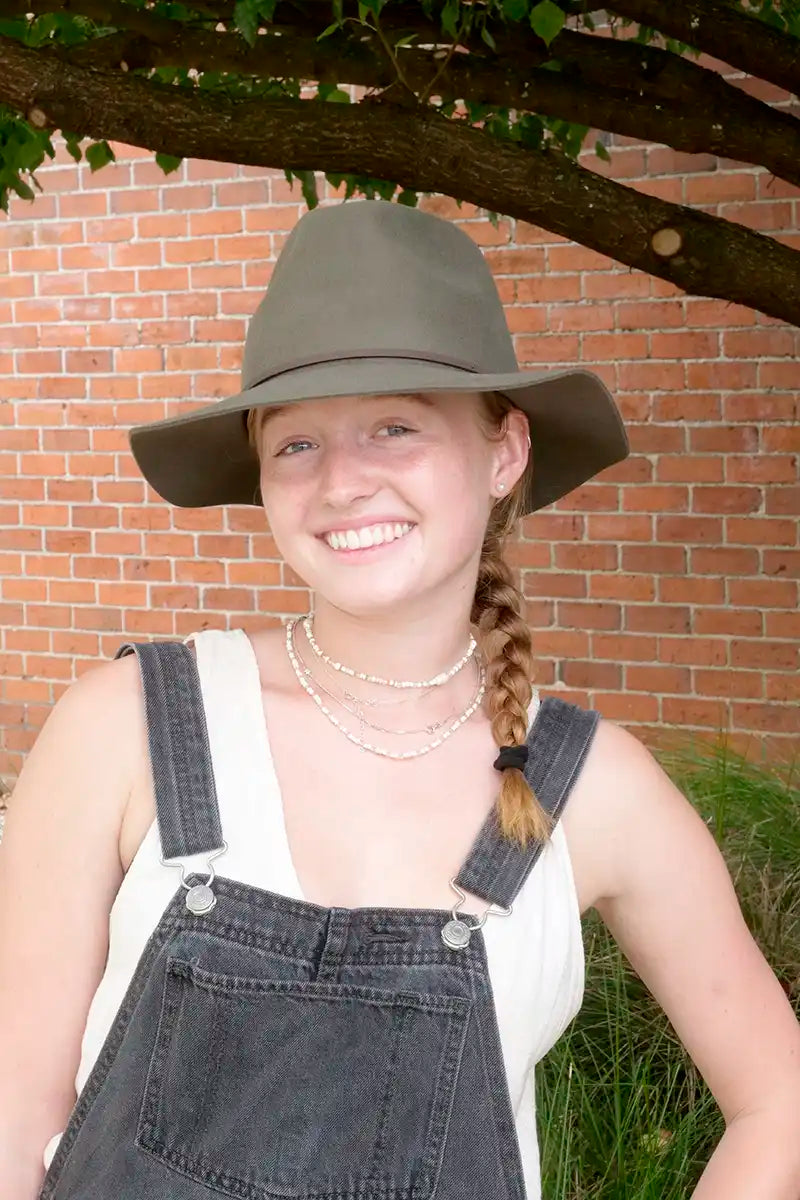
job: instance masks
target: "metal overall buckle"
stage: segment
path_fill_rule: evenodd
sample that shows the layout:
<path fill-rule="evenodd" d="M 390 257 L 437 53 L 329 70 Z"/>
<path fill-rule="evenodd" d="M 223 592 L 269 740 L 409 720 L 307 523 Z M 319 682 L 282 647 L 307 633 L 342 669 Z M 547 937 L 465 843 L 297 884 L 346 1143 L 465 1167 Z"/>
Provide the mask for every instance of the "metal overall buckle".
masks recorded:
<path fill-rule="evenodd" d="M 469 942 L 472 931 L 481 927 L 485 924 L 489 914 L 504 916 L 509 916 L 512 912 L 512 905 L 506 907 L 490 903 L 474 924 L 470 925 L 458 916 L 458 903 L 451 909 L 451 919 L 441 928 L 441 937 L 446 946 L 451 949 L 458 950 L 466 948 Z M 450 885 L 458 894 L 461 902 L 465 901 L 467 895 L 455 882 L 455 877 L 450 880 Z"/>
<path fill-rule="evenodd" d="M 216 897 L 211 887 L 216 874 L 211 862 L 224 853 L 229 846 L 224 840 L 221 847 L 209 853 L 206 864 L 209 873 L 206 882 L 202 884 L 189 885 L 186 880 L 186 870 L 184 862 L 167 860 L 160 854 L 160 860 L 163 865 L 180 869 L 181 875 L 180 884 L 188 891 L 185 900 L 185 906 L 187 910 L 195 915 L 205 915 L 213 909 L 216 903 Z M 192 874 L 199 873 L 192 870 Z"/>

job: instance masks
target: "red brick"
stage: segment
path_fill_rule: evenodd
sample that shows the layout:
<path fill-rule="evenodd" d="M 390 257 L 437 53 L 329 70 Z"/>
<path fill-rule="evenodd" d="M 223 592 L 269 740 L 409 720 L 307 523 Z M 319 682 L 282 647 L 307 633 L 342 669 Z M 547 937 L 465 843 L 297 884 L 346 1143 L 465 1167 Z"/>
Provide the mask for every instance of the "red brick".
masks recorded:
<path fill-rule="evenodd" d="M 753 173 L 741 171 L 742 172 L 727 172 L 710 175 L 690 176 L 686 181 L 685 199 L 687 204 L 715 204 L 720 201 L 752 200 L 756 195 L 756 179 Z"/>
<path fill-rule="evenodd" d="M 800 705 L 796 704 L 785 706 L 778 703 L 772 704 L 757 704 L 740 702 L 733 705 L 733 716 L 735 724 L 741 728 L 757 731 L 796 733 L 800 732 Z"/>
<path fill-rule="evenodd" d="M 746 576 L 759 574 L 759 556 L 756 550 L 725 546 L 697 546 L 691 548 L 691 572 L 695 575 L 732 575 Z"/>
<path fill-rule="evenodd" d="M 674 362 L 644 362 L 621 363 L 619 367 L 619 387 L 624 390 L 652 390 L 657 392 L 684 389 L 686 382 L 685 369 L 682 363 Z M 691 387 L 698 386 L 690 383 Z"/>
<path fill-rule="evenodd" d="M 689 638 L 677 637 L 664 637 L 659 640 L 658 659 L 663 662 L 689 665 L 720 666 L 728 663 L 728 642 L 718 637 Z M 673 580 L 668 582 L 676 583 L 680 581 Z"/>
<path fill-rule="evenodd" d="M 589 594 L 591 598 L 639 601 L 652 601 L 655 597 L 655 584 L 652 579 L 641 576 L 631 577 L 623 574 L 609 573 L 590 577 Z"/>
<path fill-rule="evenodd" d="M 622 498 L 623 502 L 622 506 L 626 511 L 637 512 L 687 512 L 689 505 L 689 493 L 687 487 L 671 486 L 655 486 L 640 485 L 633 489 L 624 491 Z"/>
<path fill-rule="evenodd" d="M 621 632 L 609 633 L 594 631 L 591 635 L 592 656 L 596 659 L 607 659 L 618 661 L 650 662 L 657 656 L 657 638 Z"/>
<path fill-rule="evenodd" d="M 726 535 L 728 543 L 746 543 L 766 546 L 775 545 L 792 546 L 798 543 L 798 522 L 790 520 L 785 520 L 775 517 L 750 517 L 738 519 L 731 516 L 726 523 Z"/>
<path fill-rule="evenodd" d="M 726 476 L 732 482 L 757 483 L 792 483 L 798 480 L 798 465 L 800 455 L 792 455 L 764 454 L 740 457 L 730 453 L 726 459 Z"/>
<path fill-rule="evenodd" d="M 765 670 L 800 670 L 800 646 L 796 642 L 784 641 L 769 641 L 765 639 L 754 640 L 732 640 L 731 645 L 731 666 Z"/>
<path fill-rule="evenodd" d="M 759 370 L 758 364 L 753 362 L 715 360 L 706 362 L 688 362 L 686 366 L 686 383 L 691 390 L 713 390 L 717 389 L 732 390 L 755 387 Z M 762 379 L 757 382 L 763 383 Z"/>
<path fill-rule="evenodd" d="M 727 724 L 726 715 L 728 706 L 724 700 L 702 700 L 686 697 L 665 697 L 662 703 L 662 719 L 667 725 L 684 726 L 706 726 L 723 730 Z"/>
<path fill-rule="evenodd" d="M 796 584 L 790 580 L 764 579 L 753 579 L 749 580 L 731 580 L 729 601 L 734 606 L 766 608 L 793 608 L 797 606 L 798 598 L 798 589 Z"/>
<path fill-rule="evenodd" d="M 691 671 L 673 666 L 647 665 L 625 665 L 625 689 L 653 694 L 685 694 L 691 690 Z"/>
<path fill-rule="evenodd" d="M 800 395 L 781 395 L 779 391 L 766 394 L 762 391 L 751 392 L 741 391 L 729 396 L 722 396 L 722 414 L 725 421 L 793 421 L 800 420 Z"/>
<path fill-rule="evenodd" d="M 665 482 L 721 482 L 724 477 L 724 461 L 722 457 L 701 456 L 694 454 L 667 454 L 659 457 L 656 470 L 658 479 Z"/>
<path fill-rule="evenodd" d="M 708 578 L 663 576 L 658 579 L 658 599 L 665 604 L 685 603 L 711 606 L 725 604 L 725 581 L 720 578 Z"/>
<path fill-rule="evenodd" d="M 754 513 L 761 507 L 762 494 L 759 488 L 717 486 L 719 487 L 694 487 L 692 495 L 692 508 L 695 513 L 731 513 L 735 514 Z"/>
<path fill-rule="evenodd" d="M 688 606 L 647 604 L 648 605 L 626 605 L 624 630 L 631 632 L 660 633 L 689 633 L 691 626 L 691 611 Z"/>
<path fill-rule="evenodd" d="M 607 662 L 583 661 L 570 659 L 558 663 L 558 678 L 569 686 L 576 688 L 597 688 L 620 689 L 622 685 L 622 667 L 618 664 Z"/>
<path fill-rule="evenodd" d="M 591 514 L 587 519 L 587 534 L 590 539 L 605 540 L 620 542 L 649 542 L 652 538 L 653 531 L 652 518 L 644 515 Z"/>
<path fill-rule="evenodd" d="M 559 600 L 557 608 L 559 623 L 569 628 L 588 629 L 617 630 L 621 628 L 621 609 L 619 605 L 611 603 L 584 603 L 566 600 Z"/>

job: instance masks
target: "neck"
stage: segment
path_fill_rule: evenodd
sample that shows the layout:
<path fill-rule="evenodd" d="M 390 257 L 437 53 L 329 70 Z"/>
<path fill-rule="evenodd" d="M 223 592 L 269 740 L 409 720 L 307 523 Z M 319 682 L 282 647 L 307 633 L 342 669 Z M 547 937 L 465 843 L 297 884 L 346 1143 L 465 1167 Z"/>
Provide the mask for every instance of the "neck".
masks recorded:
<path fill-rule="evenodd" d="M 314 638 L 323 653 L 353 670 L 389 679 L 410 680 L 426 680 L 450 669 L 467 651 L 470 636 L 469 611 L 454 611 L 451 603 L 446 612 L 400 617 L 395 613 L 372 614 L 366 617 L 345 612 L 323 602 L 318 602 L 313 620 Z"/>

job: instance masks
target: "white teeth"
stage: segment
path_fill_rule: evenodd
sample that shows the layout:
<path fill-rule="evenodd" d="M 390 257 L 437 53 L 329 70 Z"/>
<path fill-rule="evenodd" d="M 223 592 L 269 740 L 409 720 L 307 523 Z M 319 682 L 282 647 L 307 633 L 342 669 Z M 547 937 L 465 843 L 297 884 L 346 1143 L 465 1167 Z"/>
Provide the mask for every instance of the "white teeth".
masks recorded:
<path fill-rule="evenodd" d="M 357 530 L 336 531 L 326 534 L 325 539 L 333 550 L 365 548 L 388 543 L 403 536 L 414 527 L 409 523 L 387 523 Z"/>

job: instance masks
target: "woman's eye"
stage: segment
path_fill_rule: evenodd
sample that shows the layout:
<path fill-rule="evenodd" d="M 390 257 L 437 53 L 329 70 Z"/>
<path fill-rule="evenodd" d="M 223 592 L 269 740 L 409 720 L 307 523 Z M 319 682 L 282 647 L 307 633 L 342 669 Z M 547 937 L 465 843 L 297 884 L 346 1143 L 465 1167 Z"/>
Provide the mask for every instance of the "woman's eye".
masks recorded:
<path fill-rule="evenodd" d="M 303 438 L 289 443 L 276 453 L 275 457 L 284 456 L 291 456 L 294 452 L 294 447 L 306 445 L 310 445 L 311 443 Z"/>
<path fill-rule="evenodd" d="M 413 431 L 409 428 L 399 423 L 391 423 L 382 427 L 382 429 L 387 430 L 398 430 L 404 433 L 409 433 Z"/>

